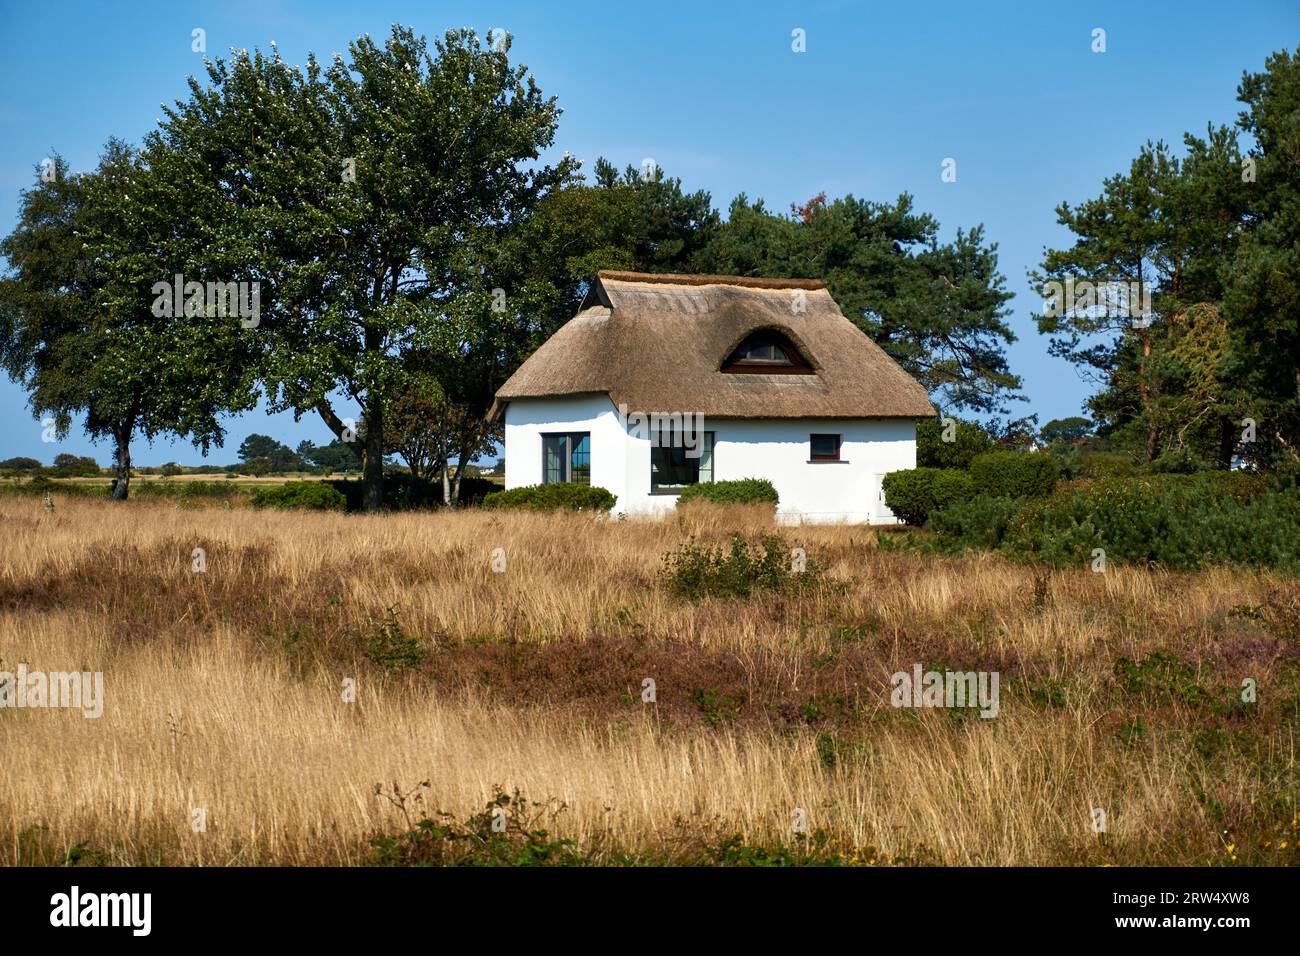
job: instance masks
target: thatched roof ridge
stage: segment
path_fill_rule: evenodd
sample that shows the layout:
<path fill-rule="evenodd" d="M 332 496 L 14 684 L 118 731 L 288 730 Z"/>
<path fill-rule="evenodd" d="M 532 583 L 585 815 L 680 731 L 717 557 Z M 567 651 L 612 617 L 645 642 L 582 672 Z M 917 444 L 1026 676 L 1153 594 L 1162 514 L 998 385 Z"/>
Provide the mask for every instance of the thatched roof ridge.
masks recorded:
<path fill-rule="evenodd" d="M 926 418 L 935 414 L 924 388 L 842 314 L 820 280 L 780 280 L 722 276 L 670 276 L 602 271 L 588 300 L 602 303 L 582 310 L 536 351 L 498 391 L 491 415 L 499 415 L 510 400 L 604 393 L 633 412 L 691 412 L 719 418 Z M 814 368 L 813 375 L 741 374 L 720 372 L 720 366 L 748 333 L 773 328 L 790 339 Z"/>
<path fill-rule="evenodd" d="M 692 286 L 725 285 L 743 288 L 772 289 L 798 289 L 811 290 L 827 288 L 826 280 L 816 279 L 772 278 L 698 274 L 639 273 L 613 270 L 599 270 L 597 279 L 630 282 Z"/>

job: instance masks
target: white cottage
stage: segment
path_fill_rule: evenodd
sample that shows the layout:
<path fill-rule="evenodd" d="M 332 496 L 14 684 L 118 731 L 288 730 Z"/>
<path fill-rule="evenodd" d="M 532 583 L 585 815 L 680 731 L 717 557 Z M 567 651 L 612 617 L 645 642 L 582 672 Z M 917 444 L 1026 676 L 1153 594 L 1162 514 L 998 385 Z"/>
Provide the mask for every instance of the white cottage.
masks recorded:
<path fill-rule="evenodd" d="M 895 523 L 882 498 L 881 479 L 888 472 L 915 467 L 915 422 L 935 415 L 925 389 L 841 313 L 821 281 L 648 274 L 601 271 L 578 314 L 541 346 L 498 391 L 491 415 L 504 418 L 506 488 L 560 481 L 588 483 L 606 488 L 618 498 L 614 511 L 634 515 L 670 510 L 684 487 L 692 483 L 756 477 L 770 479 L 779 493 L 778 517 L 785 522 Z"/>

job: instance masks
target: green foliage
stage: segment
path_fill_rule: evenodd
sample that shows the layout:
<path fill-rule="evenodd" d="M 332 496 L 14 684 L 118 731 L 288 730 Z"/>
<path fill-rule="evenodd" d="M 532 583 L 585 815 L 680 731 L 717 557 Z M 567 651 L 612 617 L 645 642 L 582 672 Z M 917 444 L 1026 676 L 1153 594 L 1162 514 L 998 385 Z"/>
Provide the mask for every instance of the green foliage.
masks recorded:
<path fill-rule="evenodd" d="M 1060 467 L 1051 455 L 1040 453 L 1005 451 L 995 451 L 978 456 L 971 461 L 970 476 L 979 494 L 995 497 L 1035 497 L 1049 494 L 1059 477 Z"/>
<path fill-rule="evenodd" d="M 1237 92 L 1243 108 L 1234 127 L 1210 124 L 1203 134 L 1184 134 L 1181 154 L 1162 141 L 1145 143 L 1128 167 L 1105 179 L 1096 198 L 1057 206 L 1058 222 L 1072 232 L 1072 245 L 1047 252 L 1034 280 L 1059 283 L 1052 297 L 1058 306 L 1036 317 L 1039 332 L 1049 337 L 1049 352 L 1075 364 L 1102 382 L 1102 390 L 1087 403 L 1100 433 L 1149 462 L 1173 453 L 1181 460 L 1227 468 L 1238 456 L 1268 469 L 1296 457 L 1300 441 L 1300 402 L 1295 379 L 1295 356 L 1300 353 L 1300 234 L 1300 168 L 1294 149 L 1296 117 L 1300 109 L 1300 51 L 1283 50 L 1268 57 L 1262 72 L 1244 75 Z M 1139 283 L 1150 297 L 1151 315 L 1137 325 L 1123 309 L 1092 308 L 1080 284 Z M 1242 438 L 1245 417 L 1260 423 L 1253 442 Z M 1184 471 L 1189 465 L 1165 463 L 1161 470 Z M 1073 288 L 1072 302 L 1060 292 Z"/>
<path fill-rule="evenodd" d="M 1088 419 L 1080 416 L 1073 416 L 1062 419 L 1055 419 L 1048 422 L 1043 426 L 1040 432 L 1040 439 L 1049 444 L 1066 444 L 1084 439 L 1090 434 L 1092 425 Z"/>
<path fill-rule="evenodd" d="M 0 494 L 8 494 L 29 497 L 43 497 L 48 494 L 56 495 L 98 498 L 108 497 L 109 492 L 108 485 L 66 481 L 54 481 L 40 473 L 24 481 L 8 481 L 0 482 Z"/>
<path fill-rule="evenodd" d="M 87 477 L 100 477 L 102 472 L 100 467 L 93 457 L 85 456 L 77 456 L 66 453 L 60 453 L 54 458 L 50 472 L 52 477 L 68 478 Z"/>
<path fill-rule="evenodd" d="M 239 458 L 255 474 L 261 474 L 304 470 L 305 464 L 302 458 L 290 448 L 269 436 L 251 433 L 240 445 L 238 451 Z"/>
<path fill-rule="evenodd" d="M 707 548 L 698 545 L 692 540 L 663 556 L 660 578 L 670 592 L 694 601 L 706 597 L 747 598 L 756 593 L 798 591 L 814 587 L 821 581 L 820 569 L 807 560 L 803 571 L 795 571 L 792 553 L 778 538 L 767 536 L 754 543 L 747 541 L 740 534 L 732 533 L 728 547 Z"/>
<path fill-rule="evenodd" d="M 253 493 L 251 504 L 256 508 L 299 509 L 329 511 L 336 510 L 343 511 L 347 504 L 345 496 L 327 483 L 319 481 L 293 481 L 278 485 L 260 487 Z"/>
<path fill-rule="evenodd" d="M 1064 566 L 1087 567 L 1096 548 L 1104 549 L 1108 562 L 1157 563 L 1172 569 L 1191 569 L 1218 564 L 1267 567 L 1295 573 L 1300 570 L 1300 496 L 1270 488 L 1264 481 L 1242 474 L 1206 473 L 1191 475 L 1165 475 L 1126 479 L 1116 478 L 1065 485 L 1046 498 L 1031 501 L 1011 520 L 1003 546 L 1011 556 Z"/>
<path fill-rule="evenodd" d="M 1131 456 L 1118 453 L 1106 452 L 1085 451 L 1080 454 L 1077 466 L 1077 473 L 1075 477 L 1093 479 L 1131 476 L 1137 472 L 1137 464 Z"/>
<path fill-rule="evenodd" d="M 251 494 L 251 490 L 222 481 L 187 481 L 183 482 L 141 481 L 135 485 L 135 495 L 143 497 L 211 498 L 229 500 L 239 496 Z"/>
<path fill-rule="evenodd" d="M 0 245 L 9 268 L 0 283 L 0 366 L 29 392 L 29 405 L 41 419 L 49 418 L 61 435 L 80 417 L 91 439 L 111 439 L 115 445 L 116 497 L 125 499 L 130 469 L 129 443 L 136 434 L 151 439 L 167 434 L 190 439 L 203 451 L 223 438 L 222 414 L 252 407 L 251 332 L 234 319 L 189 306 L 164 321 L 153 313 L 154 285 L 182 273 L 194 280 L 194 253 L 220 244 L 207 233 L 211 217 L 192 202 L 201 191 L 187 160 L 161 150 L 146 158 L 121 142 L 110 139 L 94 172 L 74 175 L 59 156 L 51 173 L 21 195 L 18 227 Z M 209 278 L 233 279 L 228 263 L 221 262 L 204 271 Z"/>
<path fill-rule="evenodd" d="M 394 784 L 391 794 L 376 786 L 375 793 L 386 798 L 404 814 L 408 829 L 396 835 L 381 835 L 371 839 L 369 864 L 379 866 L 578 866 L 588 862 L 585 855 L 572 840 L 554 838 L 546 826 L 568 807 L 559 801 L 530 801 L 518 789 L 509 794 L 497 787 L 482 811 L 461 822 L 448 812 L 438 811 L 415 822 L 410 812 L 429 786 L 427 782 L 404 794 Z"/>
<path fill-rule="evenodd" d="M 706 689 L 698 688 L 692 692 L 691 699 L 699 710 L 703 721 L 708 727 L 717 728 L 740 715 L 743 702 L 740 698 L 722 693 L 716 686 Z"/>
<path fill-rule="evenodd" d="M 385 508 L 392 510 L 426 510 L 444 506 L 442 483 L 420 478 L 407 472 L 385 472 L 383 483 Z M 499 485 L 483 479 L 467 477 L 460 482 L 458 503 L 462 505 L 479 505 L 485 496 L 499 489 Z M 345 497 L 347 511 L 359 511 L 364 509 L 365 487 L 362 481 L 354 479 L 336 479 L 325 482 Z"/>
<path fill-rule="evenodd" d="M 1197 680 L 1198 674 L 1196 666 L 1170 651 L 1154 651 L 1137 662 L 1124 657 L 1114 661 L 1113 672 L 1118 686 L 1126 693 L 1140 698 L 1148 705 L 1179 703 L 1195 706 L 1208 702 L 1212 696 Z"/>
<path fill-rule="evenodd" d="M 385 411 L 434 354 L 449 377 L 467 369 L 477 403 L 491 400 L 492 382 L 502 382 L 533 337 L 532 317 L 541 304 L 524 270 L 511 270 L 504 235 L 531 217 L 542 197 L 570 180 L 577 162 L 566 157 L 553 166 L 537 160 L 552 144 L 560 111 L 554 99 L 544 96 L 526 67 L 509 61 L 509 40 L 490 46 L 469 29 L 450 31 L 432 41 L 398 25 L 385 38 L 357 37 L 340 56 L 323 63 L 310 54 L 301 70 L 275 52 L 243 51 L 208 63 L 206 84 L 192 80 L 187 98 L 171 107 L 146 148 L 189 157 L 196 202 L 211 204 L 213 214 L 201 219 L 209 251 L 202 265 L 221 275 L 236 267 L 261 278 L 276 294 L 265 298 L 258 336 L 265 349 L 257 368 L 271 409 L 317 414 L 340 439 L 348 427 L 330 404 L 337 392 L 361 407 L 365 508 L 382 507 Z M 493 288 L 506 290 L 505 311 L 494 309 Z"/>
<path fill-rule="evenodd" d="M 702 482 L 687 486 L 678 497 L 676 506 L 680 507 L 694 501 L 705 501 L 716 504 L 736 504 L 769 503 L 774 506 L 779 503 L 779 496 L 773 484 L 768 479 L 748 478 L 744 479 L 709 482 Z"/>
<path fill-rule="evenodd" d="M 956 502 L 967 500 L 975 494 L 976 488 L 967 472 L 955 469 L 944 469 L 927 467 L 893 472 L 884 476 L 883 485 L 887 506 L 899 517 L 909 524 L 920 526 L 924 524 L 932 512 Z"/>
<path fill-rule="evenodd" d="M 483 507 L 491 510 L 504 509 L 517 509 L 547 511 L 558 510 L 589 511 L 608 511 L 613 508 L 616 500 L 614 495 L 606 489 L 594 486 L 566 482 L 526 486 L 487 494 L 483 500 Z"/>
<path fill-rule="evenodd" d="M 916 427 L 917 467 L 967 469 L 974 457 L 995 448 L 993 439 L 985 429 L 975 423 L 955 420 L 951 429 L 940 420 L 931 419 L 918 422 Z M 943 441 L 944 433 L 950 433 L 951 441 Z"/>
<path fill-rule="evenodd" d="M 1011 521 L 1024 505 L 1026 499 L 994 496 L 981 494 L 967 500 L 954 502 L 930 514 L 928 526 L 942 537 L 945 545 L 958 549 L 996 549 L 1001 545 Z"/>
<path fill-rule="evenodd" d="M 1156 474 L 1191 474 L 1212 469 L 1213 464 L 1204 460 L 1189 448 L 1171 448 L 1164 451 L 1148 464 L 1147 471 Z"/>
<path fill-rule="evenodd" d="M 335 439 L 326 445 L 318 446 L 309 441 L 300 442 L 296 452 L 299 457 L 327 473 L 347 473 L 359 470 L 359 459 L 353 449 L 353 445 Z"/>
<path fill-rule="evenodd" d="M 33 458 L 20 456 L 0 461 L 0 472 L 8 471 L 17 472 L 29 471 L 41 468 L 43 464 L 38 460 Z"/>
<path fill-rule="evenodd" d="M 382 617 L 367 615 L 362 630 L 361 636 L 365 658 L 392 676 L 399 675 L 417 668 L 427 659 L 428 653 L 423 643 L 417 638 L 406 634 L 399 623 L 395 606 L 388 608 L 386 616 Z"/>

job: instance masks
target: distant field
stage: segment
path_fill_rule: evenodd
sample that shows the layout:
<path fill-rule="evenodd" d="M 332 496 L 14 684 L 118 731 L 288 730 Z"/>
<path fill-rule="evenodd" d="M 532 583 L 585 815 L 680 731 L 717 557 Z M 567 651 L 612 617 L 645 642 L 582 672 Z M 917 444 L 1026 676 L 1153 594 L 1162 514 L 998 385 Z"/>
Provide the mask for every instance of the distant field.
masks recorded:
<path fill-rule="evenodd" d="M 369 862 L 498 862 L 966 864 L 1280 864 L 1300 860 L 1296 748 L 1300 711 L 1300 596 L 1292 579 L 1220 569 L 1185 575 L 1133 568 L 1049 572 L 991 557 L 939 558 L 878 548 L 888 534 L 848 527 L 772 527 L 759 511 L 704 509 L 658 522 L 474 511 L 377 516 L 182 509 L 157 499 L 119 505 L 69 496 L 48 513 L 36 499 L 0 498 L 0 669 L 103 671 L 104 716 L 91 720 L 72 710 L 0 708 L 0 861 L 5 863 L 358 864 Z M 685 544 L 721 545 L 733 531 L 804 549 L 813 574 L 799 590 L 690 601 L 665 587 L 662 558 Z M 966 710 L 894 708 L 890 676 L 918 665 L 1000 673 L 1000 713 L 988 720 Z M 493 831 L 488 801 L 498 801 L 508 832 Z M 1257 702 L 1241 701 L 1244 680 L 1258 686 Z"/>

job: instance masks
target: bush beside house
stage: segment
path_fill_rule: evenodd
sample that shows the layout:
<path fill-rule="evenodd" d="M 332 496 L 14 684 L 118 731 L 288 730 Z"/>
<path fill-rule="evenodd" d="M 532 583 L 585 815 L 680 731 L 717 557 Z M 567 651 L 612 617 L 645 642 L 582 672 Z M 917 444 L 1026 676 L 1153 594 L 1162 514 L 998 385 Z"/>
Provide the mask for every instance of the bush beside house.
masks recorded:
<path fill-rule="evenodd" d="M 546 511 L 562 510 L 583 511 L 610 511 L 615 503 L 615 496 L 605 488 L 574 483 L 549 483 L 519 487 L 503 491 L 496 491 L 486 495 L 483 500 L 483 507 L 492 510 L 505 510 L 512 509 Z"/>
<path fill-rule="evenodd" d="M 770 480 L 756 478 L 697 483 L 686 487 L 678 497 L 677 502 L 678 507 L 694 502 L 703 501 L 715 504 L 743 504 L 766 503 L 774 506 L 779 503 L 779 494 Z"/>

